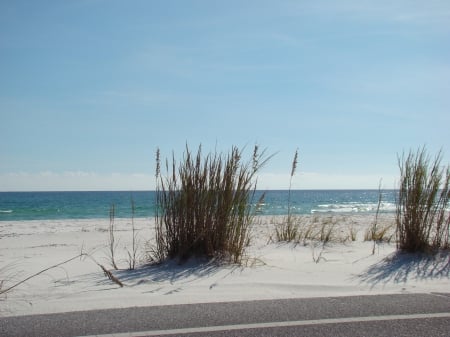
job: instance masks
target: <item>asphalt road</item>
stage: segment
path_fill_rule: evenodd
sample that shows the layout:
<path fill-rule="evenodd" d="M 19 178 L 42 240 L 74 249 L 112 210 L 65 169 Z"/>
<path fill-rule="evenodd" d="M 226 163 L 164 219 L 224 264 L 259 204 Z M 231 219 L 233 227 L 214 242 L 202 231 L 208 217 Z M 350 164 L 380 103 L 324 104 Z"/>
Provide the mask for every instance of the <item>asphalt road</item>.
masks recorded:
<path fill-rule="evenodd" d="M 162 335 L 185 336 L 320 336 L 425 336 L 429 337 L 442 336 L 450 337 L 450 293 L 434 294 L 412 294 L 299 299 L 273 300 L 203 304 L 164 306 L 62 313 L 58 314 L 6 317 L 0 318 L 0 337 L 24 336 L 91 336 L 102 335 L 109 336 L 158 336 Z"/>

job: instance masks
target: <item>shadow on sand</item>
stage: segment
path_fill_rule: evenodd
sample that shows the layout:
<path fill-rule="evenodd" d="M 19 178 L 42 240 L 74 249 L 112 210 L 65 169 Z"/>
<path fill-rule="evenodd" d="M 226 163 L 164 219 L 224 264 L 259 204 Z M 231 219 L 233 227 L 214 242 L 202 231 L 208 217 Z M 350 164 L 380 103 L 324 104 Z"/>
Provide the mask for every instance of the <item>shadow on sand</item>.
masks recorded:
<path fill-rule="evenodd" d="M 225 268 L 231 272 L 240 267 L 231 265 L 225 266 L 216 261 L 210 261 L 198 259 L 193 259 L 181 264 L 174 260 L 167 261 L 163 263 L 146 265 L 140 267 L 133 270 L 120 270 L 114 271 L 114 275 L 122 282 L 130 286 L 140 285 L 146 283 L 170 282 L 172 284 L 176 282 L 181 283 L 179 282 L 185 283 L 194 282 L 196 279 L 211 276 L 224 269 Z"/>
<path fill-rule="evenodd" d="M 390 282 L 399 283 L 404 283 L 410 280 L 425 280 L 450 278 L 450 251 L 442 251 L 435 255 L 423 254 L 416 254 L 396 252 L 387 257 L 378 263 L 371 266 L 364 272 L 357 277 L 361 282 L 368 283 L 373 287 L 379 284 L 385 284 Z"/>

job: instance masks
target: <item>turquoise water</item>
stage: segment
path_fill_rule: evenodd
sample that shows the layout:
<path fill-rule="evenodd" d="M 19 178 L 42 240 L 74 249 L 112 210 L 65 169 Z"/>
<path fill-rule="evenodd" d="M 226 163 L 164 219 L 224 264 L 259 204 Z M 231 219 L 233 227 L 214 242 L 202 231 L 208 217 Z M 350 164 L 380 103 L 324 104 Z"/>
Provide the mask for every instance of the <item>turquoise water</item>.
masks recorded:
<path fill-rule="evenodd" d="M 155 209 L 155 192 L 151 191 L 133 192 L 99 192 L 0 192 L 0 221 L 17 220 L 70 219 L 108 218 L 111 204 L 115 204 L 115 217 L 122 218 L 131 217 L 131 199 L 135 205 L 135 217 L 153 217 Z M 291 192 L 291 212 L 297 214 L 326 213 L 372 213 L 376 211 L 379 194 L 378 190 L 297 190 Z M 288 213 L 288 191 L 266 191 L 264 203 L 258 210 L 258 214 L 267 215 L 283 215 Z M 382 212 L 395 212 L 395 191 L 383 191 Z M 254 199 L 257 201 L 262 192 L 258 191 Z"/>

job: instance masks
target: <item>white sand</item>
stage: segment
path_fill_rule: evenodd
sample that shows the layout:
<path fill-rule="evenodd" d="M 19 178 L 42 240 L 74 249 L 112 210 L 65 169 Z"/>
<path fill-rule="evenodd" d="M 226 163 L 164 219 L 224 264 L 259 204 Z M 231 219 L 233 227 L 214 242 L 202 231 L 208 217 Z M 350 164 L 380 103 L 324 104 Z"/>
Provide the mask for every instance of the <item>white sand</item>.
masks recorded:
<path fill-rule="evenodd" d="M 378 244 L 372 256 L 373 242 L 363 242 L 364 232 L 373 223 L 374 216 L 354 215 L 334 218 L 338 223 L 336 227 L 341 238 L 347 236 L 352 226 L 358 232 L 356 241 L 328 243 L 324 248 L 321 244 L 281 244 L 268 241 L 274 237 L 273 223 L 280 220 L 269 217 L 259 217 L 253 231 L 253 239 L 243 266 L 220 266 L 216 264 L 193 261 L 180 265 L 174 262 L 158 266 L 143 266 L 142 261 L 136 270 L 128 271 L 126 247 L 131 250 L 131 221 L 127 219 L 116 219 L 117 260 L 120 270 L 113 273 L 126 285 L 122 289 L 107 278 L 97 264 L 88 258 L 77 259 L 39 275 L 0 297 L 0 315 L 7 316 L 48 313 L 95 309 L 191 303 L 285 298 L 421 292 L 450 292 L 450 255 L 443 253 L 434 258 L 414 255 L 396 254 L 395 243 Z M 73 257 L 82 251 L 87 252 L 99 263 L 112 270 L 107 249 L 109 219 L 84 220 L 0 222 L 0 280 L 4 280 L 3 289 L 37 272 Z M 139 231 L 140 257 L 145 260 L 145 242 L 152 237 L 153 219 L 138 219 L 134 221 Z M 393 222 L 392 216 L 382 215 L 380 222 L 385 225 Z M 327 216 L 314 219 L 323 223 Z"/>

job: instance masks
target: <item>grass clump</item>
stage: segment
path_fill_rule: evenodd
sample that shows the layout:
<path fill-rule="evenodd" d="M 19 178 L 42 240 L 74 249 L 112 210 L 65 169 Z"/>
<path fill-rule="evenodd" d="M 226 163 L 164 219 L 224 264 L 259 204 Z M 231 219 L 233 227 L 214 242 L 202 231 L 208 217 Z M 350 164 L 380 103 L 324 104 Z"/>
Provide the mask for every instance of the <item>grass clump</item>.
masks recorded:
<path fill-rule="evenodd" d="M 385 242 L 391 242 L 392 239 L 394 235 L 393 232 L 394 225 L 392 224 L 388 224 L 390 225 L 376 226 L 372 225 L 371 227 L 366 230 L 364 237 L 364 241 L 372 241 L 374 242 L 374 246 L 373 253 L 374 255 L 375 245 L 376 243 Z"/>
<path fill-rule="evenodd" d="M 309 218 L 311 217 L 292 216 L 289 222 L 287 220 L 275 225 L 275 237 L 277 242 L 289 242 L 306 245 L 312 242 L 320 242 L 326 244 L 330 242 L 342 242 L 346 241 L 347 237 L 344 238 L 339 236 L 338 229 L 338 225 L 339 219 L 332 217 L 317 217 Z"/>
<path fill-rule="evenodd" d="M 348 234 L 346 238 L 348 240 L 352 242 L 355 242 L 357 239 L 358 231 L 355 227 L 353 223 L 351 223 L 348 227 Z"/>
<path fill-rule="evenodd" d="M 397 245 L 398 249 L 409 252 L 428 252 L 443 248 L 449 248 L 449 234 L 450 216 L 448 210 L 450 191 L 450 167 L 441 167 L 442 152 L 433 159 L 427 154 L 425 147 L 414 152 L 410 151 L 406 157 L 399 158 L 400 182 L 396 211 L 396 223 Z"/>
<path fill-rule="evenodd" d="M 276 224 L 275 231 L 275 237 L 277 242 L 293 242 L 298 243 L 301 239 L 303 231 L 303 224 L 300 217 L 287 216 L 286 221 L 282 221 L 281 223 Z"/>
<path fill-rule="evenodd" d="M 382 198 L 381 181 L 380 179 L 379 187 L 377 208 L 376 210 L 374 222 L 372 224 L 366 231 L 364 237 L 364 241 L 373 241 L 372 255 L 374 255 L 376 250 L 376 245 L 383 242 L 391 242 L 394 235 L 392 232 L 394 226 L 391 224 L 385 225 L 381 225 L 378 223 L 381 205 L 382 203 Z"/>
<path fill-rule="evenodd" d="M 161 261 L 167 258 L 177 258 L 184 260 L 192 256 L 217 257 L 225 259 L 235 263 L 240 262 L 245 248 L 249 242 L 249 229 L 252 219 L 254 207 L 252 205 L 257 182 L 256 173 L 272 156 L 265 156 L 265 151 L 260 152 L 258 146 L 255 146 L 251 160 L 244 162 L 242 158 L 242 151 L 234 146 L 227 155 L 214 152 L 203 157 L 200 145 L 195 155 L 187 146 L 182 161 L 177 165 L 173 155 L 171 164 L 166 160 L 166 176 L 161 175 L 161 163 L 159 151 L 157 151 L 156 228 L 156 246 L 154 252 L 156 260 Z"/>

